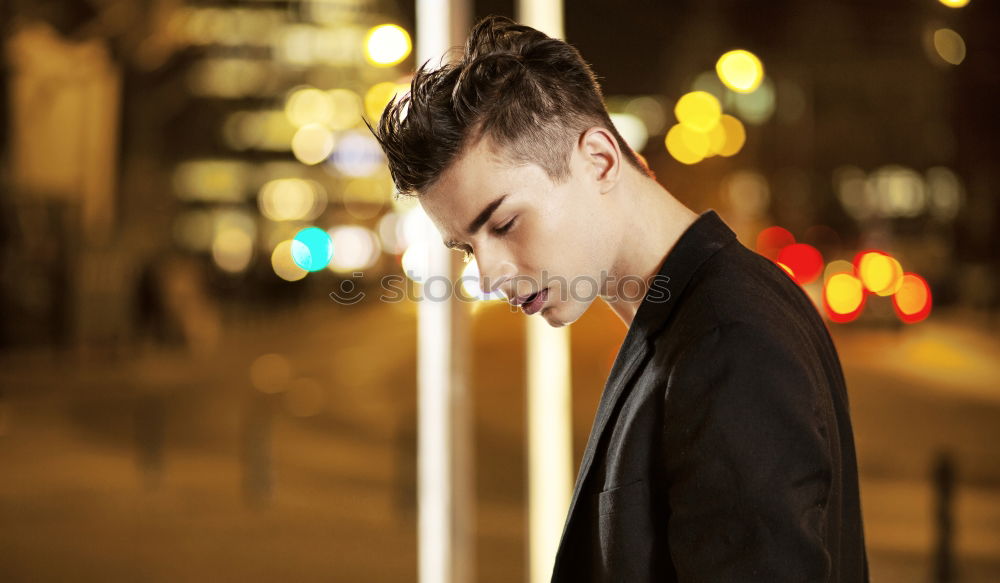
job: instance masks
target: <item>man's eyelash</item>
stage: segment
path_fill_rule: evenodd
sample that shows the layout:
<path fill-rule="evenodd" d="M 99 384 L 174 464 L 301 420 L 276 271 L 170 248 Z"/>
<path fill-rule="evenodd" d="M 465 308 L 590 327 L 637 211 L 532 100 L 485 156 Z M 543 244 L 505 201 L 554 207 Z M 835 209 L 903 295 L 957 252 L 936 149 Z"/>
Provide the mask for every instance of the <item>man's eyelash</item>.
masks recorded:
<path fill-rule="evenodd" d="M 493 230 L 498 234 L 505 234 L 513 225 L 517 221 L 516 217 L 509 221 L 504 225 Z"/>
<path fill-rule="evenodd" d="M 502 226 L 494 229 L 494 232 L 500 235 L 506 234 L 510 230 L 518 218 L 515 217 Z M 466 263 L 470 262 L 474 258 L 474 254 L 470 251 L 466 249 L 459 249 L 463 254 L 462 260 Z"/>

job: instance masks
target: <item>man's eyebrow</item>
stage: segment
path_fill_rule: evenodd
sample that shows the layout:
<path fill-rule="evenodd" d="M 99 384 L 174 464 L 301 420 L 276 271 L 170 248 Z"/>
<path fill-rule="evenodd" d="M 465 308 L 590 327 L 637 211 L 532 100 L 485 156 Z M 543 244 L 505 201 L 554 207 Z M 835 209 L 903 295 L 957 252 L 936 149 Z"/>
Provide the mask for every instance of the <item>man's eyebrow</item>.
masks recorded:
<path fill-rule="evenodd" d="M 491 202 L 472 220 L 467 228 L 467 234 L 471 236 L 475 234 L 491 217 L 496 210 L 504 201 L 508 194 L 503 194 Z M 449 240 L 444 243 L 446 247 L 453 249 L 462 249 L 467 246 L 455 240 Z"/>

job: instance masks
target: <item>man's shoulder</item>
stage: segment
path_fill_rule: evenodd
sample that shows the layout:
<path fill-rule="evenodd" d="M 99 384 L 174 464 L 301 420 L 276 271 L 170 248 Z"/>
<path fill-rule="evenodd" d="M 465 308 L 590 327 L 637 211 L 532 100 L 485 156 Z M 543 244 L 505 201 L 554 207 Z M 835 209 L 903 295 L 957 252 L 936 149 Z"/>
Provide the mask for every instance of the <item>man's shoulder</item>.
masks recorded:
<path fill-rule="evenodd" d="M 722 249 L 702 265 L 679 296 L 673 299 L 677 302 L 671 320 L 654 341 L 661 346 L 686 346 L 710 334 L 766 335 L 778 341 L 793 341 L 805 331 L 822 333 L 823 324 L 815 307 L 804 291 L 775 264 L 737 242 Z"/>

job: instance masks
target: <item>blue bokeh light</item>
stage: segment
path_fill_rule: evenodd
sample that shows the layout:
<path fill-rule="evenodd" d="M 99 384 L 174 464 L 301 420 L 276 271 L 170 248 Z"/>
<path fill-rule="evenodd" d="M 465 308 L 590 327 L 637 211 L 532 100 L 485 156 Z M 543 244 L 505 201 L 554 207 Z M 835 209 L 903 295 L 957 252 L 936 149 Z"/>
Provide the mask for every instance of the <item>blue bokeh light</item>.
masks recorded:
<path fill-rule="evenodd" d="M 311 272 L 318 271 L 326 267 L 332 259 L 334 251 L 332 240 L 326 231 L 317 227 L 309 227 L 298 232 L 293 239 L 291 247 L 292 258 L 295 264 L 304 269 Z"/>

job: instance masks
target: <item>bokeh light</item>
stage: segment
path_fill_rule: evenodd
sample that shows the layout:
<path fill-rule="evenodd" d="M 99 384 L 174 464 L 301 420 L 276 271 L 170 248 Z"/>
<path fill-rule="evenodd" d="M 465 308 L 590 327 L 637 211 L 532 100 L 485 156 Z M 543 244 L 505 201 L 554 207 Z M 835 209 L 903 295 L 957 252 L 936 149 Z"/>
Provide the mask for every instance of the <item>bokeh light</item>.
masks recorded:
<path fill-rule="evenodd" d="M 331 116 L 328 122 L 329 127 L 334 130 L 340 131 L 352 128 L 360 123 L 363 109 L 363 103 L 361 97 L 355 92 L 348 89 L 338 88 L 328 91 L 329 98 L 332 108 Z"/>
<path fill-rule="evenodd" d="M 675 106 L 674 112 L 680 124 L 702 133 L 710 131 L 719 121 L 722 114 L 721 105 L 716 97 L 706 91 L 692 91 L 682 96 Z"/>
<path fill-rule="evenodd" d="M 760 84 L 764 75 L 763 65 L 758 57 L 747 50 L 737 49 L 723 54 L 716 63 L 716 69 L 719 79 L 730 89 L 738 93 L 749 93 L 755 90 Z"/>
<path fill-rule="evenodd" d="M 710 154 L 711 142 L 709 134 L 704 133 L 682 124 L 675 124 L 668 132 L 665 138 L 665 144 L 669 153 L 677 160 L 685 164 L 694 164 L 701 161 Z"/>
<path fill-rule="evenodd" d="M 966 6 L 970 0 L 939 0 L 942 5 L 952 8 L 960 8 Z"/>
<path fill-rule="evenodd" d="M 822 272 L 824 267 L 822 255 L 815 247 L 804 243 L 794 243 L 781 249 L 776 260 L 791 269 L 796 282 L 802 285 L 810 283 L 818 278 Z"/>
<path fill-rule="evenodd" d="M 347 213 L 356 219 L 365 220 L 371 219 L 380 215 L 385 207 L 388 199 L 391 195 L 392 185 L 377 176 L 366 178 L 353 178 L 347 181 L 341 191 L 341 200 Z"/>
<path fill-rule="evenodd" d="M 468 297 L 483 301 L 506 300 L 506 297 L 498 287 L 493 294 L 488 294 L 483 291 L 480 282 L 480 274 L 476 260 L 472 258 L 464 267 L 461 274 L 461 288 Z"/>
<path fill-rule="evenodd" d="M 328 233 L 317 227 L 308 227 L 298 232 L 292 241 L 291 252 L 292 258 L 296 265 L 308 271 L 317 271 L 327 267 L 334 253 L 334 246 Z"/>
<path fill-rule="evenodd" d="M 401 230 L 402 221 L 399 214 L 394 211 L 390 211 L 383 215 L 378 222 L 377 229 L 381 242 L 381 246 L 384 252 L 391 254 L 397 254 L 401 253 L 405 250 L 405 246 L 401 244 L 401 238 L 398 234 Z"/>
<path fill-rule="evenodd" d="M 857 263 L 857 273 L 867 290 L 880 296 L 886 296 L 894 294 L 899 288 L 902 283 L 902 267 L 896 259 L 885 253 L 877 251 L 870 251 L 862 254 Z"/>
<path fill-rule="evenodd" d="M 666 128 L 667 118 L 665 107 L 659 98 L 648 96 L 640 96 L 629 100 L 625 105 L 623 109 L 623 113 L 634 115 L 640 119 L 645 126 L 648 135 L 658 135 Z"/>
<path fill-rule="evenodd" d="M 201 159 L 184 162 L 178 165 L 173 174 L 173 185 L 175 193 L 181 200 L 220 202 L 242 202 L 250 171 L 249 165 L 243 161 L 211 159 Z"/>
<path fill-rule="evenodd" d="M 371 268 L 377 260 L 381 252 L 381 245 L 376 234 L 363 226 L 355 225 L 345 225 L 332 228 L 328 232 L 335 251 L 328 265 L 329 270 L 339 273 L 343 273 Z"/>
<path fill-rule="evenodd" d="M 308 124 L 301 127 L 295 134 L 292 140 L 292 152 L 301 163 L 308 165 L 315 165 L 325 160 L 333 152 L 335 141 L 330 130 L 319 124 Z"/>
<path fill-rule="evenodd" d="M 407 246 L 401 257 L 401 262 L 404 273 L 408 278 L 416 282 L 425 282 L 430 278 L 431 274 L 429 260 L 429 251 L 424 241 Z"/>
<path fill-rule="evenodd" d="M 258 205 L 264 216 L 271 220 L 277 221 L 310 220 L 318 216 L 325 209 L 327 202 L 327 196 L 322 186 L 314 181 L 295 178 L 283 178 L 269 181 L 262 186 L 258 196 Z"/>
<path fill-rule="evenodd" d="M 725 102 L 727 108 L 731 107 L 744 120 L 748 123 L 756 125 L 762 124 L 769 120 L 774 113 L 776 105 L 774 84 L 766 77 L 754 91 L 746 93 L 728 93 Z"/>
<path fill-rule="evenodd" d="M 838 259 L 830 262 L 825 268 L 823 278 L 825 284 L 833 275 L 840 273 L 845 273 L 851 275 L 855 274 L 855 266 L 850 262 L 842 259 Z"/>
<path fill-rule="evenodd" d="M 235 227 L 228 227 L 218 231 L 215 235 L 212 245 L 212 259 L 218 267 L 227 272 L 236 273 L 244 271 L 249 264 L 253 254 L 253 240 L 250 234 L 243 229 Z"/>
<path fill-rule="evenodd" d="M 366 93 L 364 99 L 364 104 L 365 112 L 370 119 L 379 119 L 387 105 L 395 97 L 400 96 L 408 92 L 410 88 L 407 84 L 388 82 L 383 82 L 373 85 Z"/>
<path fill-rule="evenodd" d="M 714 153 L 724 157 L 732 156 L 740 152 L 745 143 L 746 135 L 744 126 L 740 120 L 728 114 L 723 114 L 720 119 L 719 125 L 724 132 L 725 139 L 722 147 Z"/>
<path fill-rule="evenodd" d="M 309 124 L 328 124 L 333 117 L 334 105 L 329 93 L 312 87 L 302 87 L 292 91 L 286 100 L 284 111 L 289 120 L 294 126 L 299 127 Z"/>
<path fill-rule="evenodd" d="M 845 323 L 853 320 L 862 312 L 865 301 L 865 295 L 862 283 L 859 279 L 848 273 L 836 273 L 829 278 L 823 288 L 823 302 L 829 318 L 837 323 Z"/>
<path fill-rule="evenodd" d="M 905 273 L 898 290 L 893 296 L 893 304 L 898 317 L 905 323 L 915 323 L 924 320 L 930 313 L 932 305 L 932 298 L 930 289 L 925 279 L 915 273 Z"/>
<path fill-rule="evenodd" d="M 396 24 L 384 24 L 372 28 L 365 37 L 365 55 L 369 62 L 380 67 L 388 67 L 399 63 L 409 55 L 412 49 L 411 37 L 406 30 Z"/>
<path fill-rule="evenodd" d="M 613 113 L 609 115 L 612 122 L 616 129 L 630 147 L 636 152 L 643 150 L 648 140 L 648 134 L 647 127 L 640 118 L 634 115 L 625 113 Z"/>
<path fill-rule="evenodd" d="M 297 265 L 293 259 L 292 250 L 293 240 L 286 240 L 277 244 L 274 249 L 271 256 L 272 269 L 277 276 L 283 280 L 291 282 L 301 280 L 307 275 L 308 271 Z"/>
<path fill-rule="evenodd" d="M 964 40 L 960 34 L 953 30 L 948 28 L 937 29 L 933 34 L 933 42 L 935 50 L 942 60 L 951 65 L 959 65 L 964 61 L 966 54 L 966 45 Z"/>
<path fill-rule="evenodd" d="M 795 237 L 786 229 L 779 226 L 773 226 L 763 229 L 758 235 L 756 241 L 756 251 L 761 255 L 773 261 L 777 261 L 779 252 L 788 245 L 795 243 Z"/>
<path fill-rule="evenodd" d="M 330 156 L 333 167 L 342 174 L 347 176 L 358 177 L 370 176 L 384 166 L 385 158 L 383 151 L 374 137 L 368 132 L 348 131 L 341 135 Z"/>

